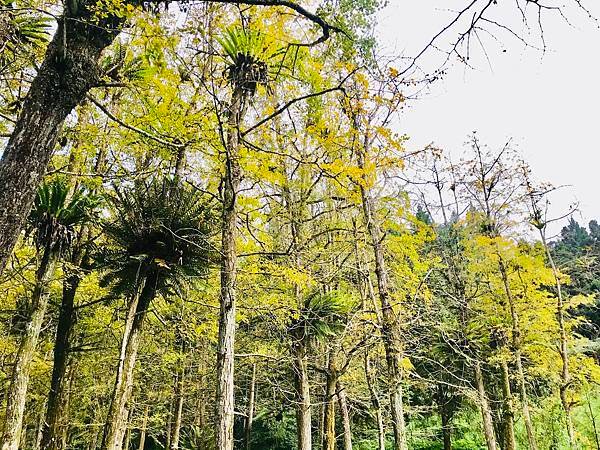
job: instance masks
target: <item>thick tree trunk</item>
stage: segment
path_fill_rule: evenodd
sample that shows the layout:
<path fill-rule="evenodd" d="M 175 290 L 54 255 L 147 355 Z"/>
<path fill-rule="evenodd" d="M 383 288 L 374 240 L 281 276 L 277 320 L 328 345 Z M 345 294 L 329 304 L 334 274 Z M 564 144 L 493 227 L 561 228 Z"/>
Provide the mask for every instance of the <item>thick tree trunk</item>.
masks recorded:
<path fill-rule="evenodd" d="M 121 450 L 128 416 L 128 404 L 132 393 L 134 371 L 144 320 L 149 306 L 155 295 L 157 278 L 155 273 L 146 279 L 140 279 L 138 293 L 134 295 L 129 305 L 123 337 L 114 388 L 104 429 L 101 450 Z"/>
<path fill-rule="evenodd" d="M 371 368 L 369 355 L 367 350 L 364 359 L 364 369 L 367 385 L 370 395 L 372 407 L 374 411 L 377 424 L 378 434 L 378 450 L 385 450 L 385 431 L 380 400 L 374 385 L 374 381 Z"/>
<path fill-rule="evenodd" d="M 364 218 L 371 241 L 375 262 L 375 268 L 382 318 L 382 336 L 385 349 L 388 372 L 390 401 L 395 444 L 394 450 L 407 450 L 407 445 L 404 414 L 401 359 L 402 355 L 402 348 L 400 340 L 400 332 L 396 317 L 389 300 L 389 284 L 386 264 L 384 258 L 383 235 L 377 219 L 373 199 L 370 193 L 368 181 L 366 177 L 359 185 L 361 194 Z M 365 166 L 365 156 L 368 139 L 368 132 L 365 141 L 365 148 L 357 150 L 359 167 L 364 170 Z"/>
<path fill-rule="evenodd" d="M 37 271 L 35 285 L 32 295 L 30 315 L 27 325 L 23 333 L 17 353 L 6 398 L 6 412 L 2 435 L 2 450 L 18 450 L 19 445 L 31 366 L 35 353 L 48 303 L 48 286 L 54 273 L 57 255 L 48 245 L 43 252 L 41 261 Z"/>
<path fill-rule="evenodd" d="M 494 430 L 492 414 L 490 408 L 485 390 L 485 386 L 480 362 L 476 361 L 474 370 L 476 386 L 477 388 L 479 400 L 479 405 L 481 410 L 484 435 L 488 450 L 497 450 L 497 444 Z"/>
<path fill-rule="evenodd" d="M 339 404 L 343 427 L 343 436 L 344 450 L 352 450 L 352 438 L 351 423 L 346 392 L 341 382 L 338 380 L 337 387 L 337 391 Z"/>
<path fill-rule="evenodd" d="M 177 377 L 175 387 L 174 410 L 174 421 L 172 425 L 170 448 L 172 450 L 176 450 L 179 448 L 180 434 L 182 424 L 184 396 L 184 370 L 181 370 Z"/>
<path fill-rule="evenodd" d="M 39 185 L 44 175 L 63 123 L 68 114 L 83 100 L 88 92 L 101 78 L 97 65 L 100 52 L 114 40 L 124 19 L 111 17 L 97 21 L 92 18 L 85 1 L 77 2 L 77 13 L 66 12 L 71 17 L 59 19 L 57 29 L 53 39 L 48 46 L 44 60 L 30 88 L 10 138 L 0 160 L 0 252 L 0 273 L 3 271 L 27 217 Z"/>
<path fill-rule="evenodd" d="M 74 301 L 76 292 L 80 282 L 79 274 L 72 273 L 66 277 L 63 283 L 63 292 L 55 340 L 52 376 L 45 421 L 42 438 L 42 450 L 60 450 L 62 447 L 60 443 L 66 417 L 66 409 L 68 398 L 68 393 L 66 383 L 66 378 L 72 331 L 75 321 Z"/>
<path fill-rule="evenodd" d="M 252 371 L 249 389 L 248 398 L 247 414 L 246 418 L 245 429 L 245 442 L 246 450 L 250 449 L 253 420 L 255 405 L 256 381 L 256 363 L 253 363 L 252 367 Z"/>
<path fill-rule="evenodd" d="M 237 260 L 236 244 L 237 232 L 237 196 L 242 177 L 241 168 L 239 162 L 239 129 L 244 113 L 245 96 L 241 88 L 236 88 L 233 93 L 229 112 L 227 134 L 227 141 L 225 147 L 225 172 L 222 181 L 222 197 L 221 278 L 219 332 L 217 352 L 217 396 L 216 445 L 219 450 L 233 450 L 234 396 L 234 351 L 236 320 L 236 294 Z"/>

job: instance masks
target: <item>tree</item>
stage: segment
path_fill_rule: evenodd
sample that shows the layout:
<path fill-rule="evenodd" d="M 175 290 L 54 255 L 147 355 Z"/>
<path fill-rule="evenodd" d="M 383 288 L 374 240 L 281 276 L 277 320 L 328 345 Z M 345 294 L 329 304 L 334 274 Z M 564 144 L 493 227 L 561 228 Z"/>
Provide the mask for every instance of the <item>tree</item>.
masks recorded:
<path fill-rule="evenodd" d="M 77 227 L 92 219 L 98 201 L 81 190 L 71 193 L 67 185 L 58 179 L 40 186 L 29 219 L 30 226 L 35 236 L 39 262 L 36 274 L 34 287 L 31 297 L 28 322 L 17 353 L 9 390 L 7 394 L 6 413 L 2 436 L 2 450 L 15 450 L 19 447 L 22 424 L 31 365 L 48 305 L 49 293 L 49 285 L 52 281 L 58 261 L 68 250 L 74 236 Z"/>
<path fill-rule="evenodd" d="M 142 329 L 149 306 L 156 296 L 182 292 L 183 287 L 195 278 L 205 276 L 213 259 L 213 250 L 210 241 L 214 221 L 212 208 L 193 188 L 182 185 L 179 179 L 152 179 L 132 190 L 117 190 L 113 202 L 116 218 L 105 226 L 104 230 L 109 240 L 109 248 L 99 255 L 99 264 L 105 270 L 104 283 L 111 285 L 114 292 L 128 295 L 127 312 L 115 382 L 101 445 L 102 449 L 119 449 L 122 445 L 133 383 L 134 370 Z"/>

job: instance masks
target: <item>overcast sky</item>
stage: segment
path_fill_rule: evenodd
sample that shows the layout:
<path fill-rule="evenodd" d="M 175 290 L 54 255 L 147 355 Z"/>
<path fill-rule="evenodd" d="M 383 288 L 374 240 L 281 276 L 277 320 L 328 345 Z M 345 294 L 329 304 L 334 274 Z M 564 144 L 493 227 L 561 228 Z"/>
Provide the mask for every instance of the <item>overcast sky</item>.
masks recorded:
<path fill-rule="evenodd" d="M 400 122 L 398 131 L 410 135 L 409 148 L 414 149 L 432 142 L 458 156 L 468 135 L 476 130 L 482 140 L 493 146 L 500 146 L 511 136 L 539 180 L 549 181 L 556 185 L 571 185 L 554 196 L 552 207 L 558 216 L 568 210 L 569 204 L 578 201 L 581 212 L 575 219 L 586 222 L 592 218 L 600 218 L 600 147 L 598 143 L 600 127 L 600 32 L 596 23 L 572 8 L 567 10 L 572 26 L 548 14 L 543 17 L 547 52 L 527 48 L 515 38 L 499 34 L 500 43 L 489 39 L 485 42 L 491 68 L 480 48 L 473 47 L 478 56 L 471 59 L 476 69 L 469 69 L 457 63 L 448 72 L 447 76 L 406 110 Z M 390 5 L 381 13 L 378 31 L 384 55 L 415 55 L 452 15 L 448 10 L 439 10 L 437 5 L 466 5 L 466 0 L 389 0 Z M 510 11 L 496 11 L 495 19 L 503 19 L 524 36 L 528 33 Z M 528 37 L 534 45 L 540 46 L 539 33 L 533 21 Z M 435 55 L 431 55 L 421 63 L 428 71 L 436 66 Z M 600 7 L 596 6 L 596 16 L 600 18 Z M 515 2 L 498 2 L 511 5 Z"/>

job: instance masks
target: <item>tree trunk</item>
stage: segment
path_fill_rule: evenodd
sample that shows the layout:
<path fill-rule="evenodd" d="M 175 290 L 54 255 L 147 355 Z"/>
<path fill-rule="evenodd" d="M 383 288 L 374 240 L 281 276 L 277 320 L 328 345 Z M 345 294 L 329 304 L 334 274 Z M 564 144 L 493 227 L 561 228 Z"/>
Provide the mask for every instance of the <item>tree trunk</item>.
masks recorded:
<path fill-rule="evenodd" d="M 568 342 L 565 323 L 564 300 L 562 294 L 562 287 L 558 270 L 556 266 L 547 242 L 544 229 L 540 229 L 540 236 L 548 258 L 554 277 L 557 294 L 557 308 L 556 315 L 559 328 L 560 353 L 562 362 L 560 396 L 562 406 L 565 413 L 565 416 L 569 445 L 572 449 L 575 444 L 575 432 L 572 421 L 571 414 L 571 405 L 568 398 L 568 392 L 571 381 L 569 366 L 568 349 Z"/>
<path fill-rule="evenodd" d="M 142 423 L 142 426 L 140 430 L 140 439 L 139 441 L 138 450 L 144 450 L 146 437 L 148 420 L 149 416 L 149 408 L 150 407 L 146 406 Z"/>
<path fill-rule="evenodd" d="M 324 407 L 323 436 L 323 450 L 335 450 L 336 444 L 335 421 L 335 414 L 336 392 L 338 376 L 334 361 L 334 355 L 330 352 L 327 372 L 326 377 L 326 383 Z"/>
<path fill-rule="evenodd" d="M 452 450 L 452 428 L 451 421 L 452 413 L 449 407 L 451 401 L 446 394 L 446 386 L 441 383 L 439 383 L 437 387 L 437 400 L 439 412 L 441 420 L 443 442 L 444 450 Z"/>
<path fill-rule="evenodd" d="M 490 408 L 485 390 L 483 375 L 480 363 L 477 359 L 475 363 L 475 379 L 479 398 L 479 402 L 482 415 L 483 430 L 488 450 L 497 450 L 497 444 L 494 430 L 492 414 Z"/>
<path fill-rule="evenodd" d="M 311 409 L 310 388 L 306 358 L 306 350 L 302 341 L 296 342 L 293 349 L 294 355 L 294 371 L 296 394 L 296 420 L 297 428 L 298 450 L 312 450 L 312 433 L 311 428 L 312 418 Z"/>
<path fill-rule="evenodd" d="M 250 450 L 251 439 L 251 435 L 253 420 L 255 405 L 256 366 L 256 363 L 253 363 L 252 368 L 252 372 L 249 389 L 248 399 L 247 414 L 245 426 L 245 442 L 246 450 Z"/>
<path fill-rule="evenodd" d="M 180 433 L 182 424 L 182 420 L 184 397 L 184 370 L 182 369 L 176 380 L 174 406 L 174 420 L 172 428 L 170 447 L 171 450 L 177 450 L 179 447 Z"/>
<path fill-rule="evenodd" d="M 72 331 L 75 321 L 74 301 L 76 292 L 80 282 L 79 274 L 73 273 L 67 276 L 63 283 L 63 292 L 55 340 L 52 376 L 45 421 L 42 438 L 42 450 L 58 450 L 62 448 L 60 443 L 65 420 L 68 393 L 66 383 L 66 378 Z"/>
<path fill-rule="evenodd" d="M 514 408 L 510 382 L 510 376 L 508 364 L 504 359 L 501 362 L 502 381 L 503 403 L 504 440 L 503 450 L 516 450 L 516 443 L 514 429 Z"/>
<path fill-rule="evenodd" d="M 229 112 L 227 132 L 227 141 L 225 147 L 225 172 L 222 181 L 222 230 L 220 312 L 219 321 L 219 332 L 217 354 L 217 400 L 216 443 L 218 450 L 233 450 L 234 394 L 234 351 L 236 320 L 236 294 L 237 260 L 236 244 L 237 232 L 236 224 L 237 220 L 237 195 L 242 176 L 239 160 L 239 129 L 244 113 L 245 96 L 242 88 L 236 87 L 233 92 Z"/>
<path fill-rule="evenodd" d="M 155 294 L 157 275 L 153 274 L 146 279 L 142 278 L 139 282 L 138 291 L 133 297 L 129 305 L 115 382 L 109 410 L 104 429 L 101 447 L 102 450 L 121 450 L 128 413 L 128 405 L 131 395 L 135 365 L 143 324 L 147 310 Z"/>
<path fill-rule="evenodd" d="M 96 20 L 85 1 L 76 2 L 77 11 L 65 11 L 66 16 L 59 18 L 55 35 L 48 46 L 44 60 L 32 83 L 10 138 L 0 160 L 0 252 L 0 274 L 3 271 L 28 215 L 38 187 L 44 175 L 63 123 L 68 114 L 83 100 L 88 92 L 101 78 L 97 64 L 101 51 L 114 40 L 124 20 L 113 16 Z"/>
<path fill-rule="evenodd" d="M 382 336 L 385 349 L 388 372 L 391 409 L 395 445 L 394 450 L 407 450 L 407 445 L 404 414 L 401 359 L 402 355 L 402 348 L 399 337 L 400 332 L 396 317 L 389 300 L 389 284 L 386 264 L 384 258 L 383 235 L 376 217 L 374 202 L 368 187 L 368 181 L 365 176 L 359 185 L 361 194 L 364 218 L 371 241 L 375 262 L 375 271 L 382 314 Z M 358 164 L 361 169 L 365 169 L 365 159 L 368 143 L 368 133 L 366 133 L 365 142 L 365 148 L 357 150 Z"/>
<path fill-rule="evenodd" d="M 36 273 L 36 279 L 31 301 L 31 307 L 29 319 L 20 342 L 6 397 L 6 409 L 5 420 L 2 435 L 2 450 L 18 450 L 19 445 L 31 366 L 35 353 L 48 303 L 48 286 L 54 273 L 57 257 L 56 253 L 48 245 L 43 252 L 41 261 Z"/>
<path fill-rule="evenodd" d="M 364 365 L 365 376 L 371 400 L 372 407 L 375 412 L 375 416 L 377 424 L 378 434 L 378 450 L 385 450 L 385 430 L 379 397 L 376 391 L 372 374 L 369 355 L 368 352 L 365 352 Z"/>
<path fill-rule="evenodd" d="M 339 380 L 337 384 L 337 389 L 339 405 L 342 419 L 343 429 L 343 434 L 344 450 L 352 450 L 352 440 L 351 423 L 346 393 L 344 387 Z"/>

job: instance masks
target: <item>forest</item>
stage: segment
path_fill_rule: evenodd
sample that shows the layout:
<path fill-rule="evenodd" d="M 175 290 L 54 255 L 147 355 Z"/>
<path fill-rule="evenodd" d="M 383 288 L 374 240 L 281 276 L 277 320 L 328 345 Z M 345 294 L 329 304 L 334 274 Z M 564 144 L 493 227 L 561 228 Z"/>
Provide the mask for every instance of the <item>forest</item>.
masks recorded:
<path fill-rule="evenodd" d="M 438 31 L 414 53 L 383 57 L 375 30 L 384 0 L 66 0 L 0 0 L 0 450 L 147 450 L 151 449 L 286 450 L 517 450 L 600 449 L 600 224 L 582 221 L 575 205 L 559 212 L 551 201 L 562 188 L 538 177 L 514 139 L 491 143 L 474 130 L 458 156 L 433 144 L 415 149 L 400 120 L 431 86 L 442 83 L 449 72 L 495 56 L 507 40 L 544 51 L 552 30 L 547 17 L 598 24 L 583 0 L 454 1 Z"/>

